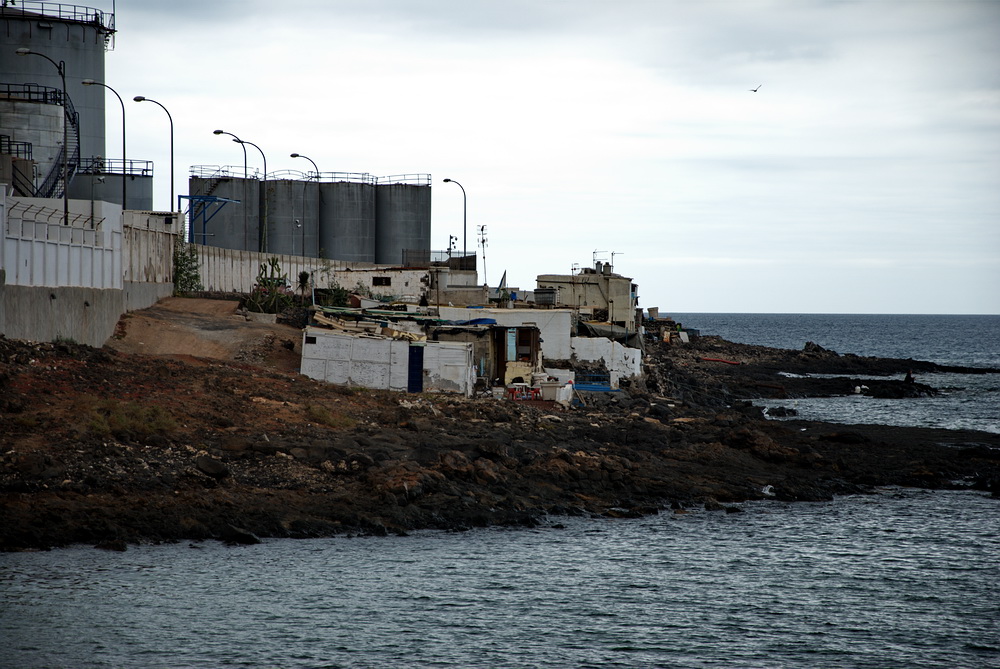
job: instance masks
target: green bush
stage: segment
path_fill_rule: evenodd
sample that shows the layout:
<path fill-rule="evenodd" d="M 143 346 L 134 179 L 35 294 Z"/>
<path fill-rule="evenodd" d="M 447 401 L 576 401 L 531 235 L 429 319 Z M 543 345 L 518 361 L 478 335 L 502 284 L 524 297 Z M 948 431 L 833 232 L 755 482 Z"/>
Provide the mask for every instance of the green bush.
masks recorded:
<path fill-rule="evenodd" d="M 249 311 L 272 314 L 279 314 L 292 306 L 294 301 L 292 293 L 289 289 L 287 276 L 282 273 L 278 258 L 271 257 L 267 262 L 260 265 L 256 283 L 246 301 L 246 307 Z"/>
<path fill-rule="evenodd" d="M 192 244 L 187 244 L 181 241 L 177 241 L 174 246 L 173 261 L 173 273 L 174 295 L 183 296 L 203 290 L 203 286 L 200 280 L 199 265 L 197 250 Z"/>

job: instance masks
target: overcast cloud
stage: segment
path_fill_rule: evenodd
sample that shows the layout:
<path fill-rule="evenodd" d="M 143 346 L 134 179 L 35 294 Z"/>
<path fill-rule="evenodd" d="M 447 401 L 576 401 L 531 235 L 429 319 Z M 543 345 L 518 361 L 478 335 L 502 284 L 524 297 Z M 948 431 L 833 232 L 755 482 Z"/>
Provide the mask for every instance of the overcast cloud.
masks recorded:
<path fill-rule="evenodd" d="M 495 2 L 477 1 L 306 2 L 117 0 L 117 44 L 107 58 L 107 81 L 127 99 L 142 94 L 168 106 L 176 124 L 177 191 L 184 194 L 190 165 L 242 165 L 242 149 L 211 133 L 221 127 L 264 149 L 269 171 L 310 169 L 289 153 L 307 154 L 324 171 L 433 174 L 433 248 L 445 249 L 451 233 L 462 240 L 462 191 L 443 178 L 459 180 L 468 194 L 468 250 L 476 248 L 477 226 L 487 225 L 486 275 L 494 285 L 506 269 L 509 283 L 531 289 L 536 275 L 591 265 L 595 254 L 640 284 L 640 305 L 686 312 L 1000 313 L 1000 2 L 649 1 Z M 164 178 L 169 166 L 167 130 L 161 109 L 128 104 L 129 157 L 153 161 Z M 117 145 L 118 105 L 108 104 L 108 150 Z M 157 183 L 156 206 L 167 206 L 169 181 Z M 263 167 L 251 146 L 250 164 Z"/>

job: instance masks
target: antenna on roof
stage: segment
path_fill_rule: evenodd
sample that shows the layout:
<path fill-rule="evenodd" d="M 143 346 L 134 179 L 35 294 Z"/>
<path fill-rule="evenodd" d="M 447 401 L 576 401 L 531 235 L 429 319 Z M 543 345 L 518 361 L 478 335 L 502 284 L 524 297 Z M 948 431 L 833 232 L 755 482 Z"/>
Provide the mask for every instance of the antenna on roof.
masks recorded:
<path fill-rule="evenodd" d="M 611 254 L 611 266 L 612 272 L 614 269 L 614 259 L 615 255 L 622 255 L 625 253 L 623 252 L 616 252 L 612 251 Z"/>

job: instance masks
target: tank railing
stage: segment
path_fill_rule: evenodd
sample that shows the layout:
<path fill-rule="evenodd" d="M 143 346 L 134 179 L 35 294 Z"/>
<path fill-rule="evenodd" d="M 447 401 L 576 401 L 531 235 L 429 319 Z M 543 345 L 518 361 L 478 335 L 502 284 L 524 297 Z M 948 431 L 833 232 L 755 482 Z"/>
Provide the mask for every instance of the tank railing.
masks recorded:
<path fill-rule="evenodd" d="M 18 100 L 45 104 L 62 105 L 63 94 L 62 89 L 33 83 L 0 83 L 0 99 Z"/>
<path fill-rule="evenodd" d="M 17 141 L 13 141 L 9 135 L 0 135 L 0 153 L 7 155 L 11 155 L 17 158 L 32 160 L 33 145 L 29 142 Z"/>
<path fill-rule="evenodd" d="M 26 16 L 35 19 L 48 18 L 92 24 L 98 26 L 103 32 L 110 33 L 115 32 L 115 21 L 114 14 L 105 12 L 95 8 L 80 5 L 41 1 L 37 0 L 17 0 L 13 3 L 9 0 L 3 0 L 0 6 L 0 16 Z"/>
<path fill-rule="evenodd" d="M 127 160 L 97 157 L 93 157 L 82 162 L 79 172 L 83 174 L 124 174 L 138 176 L 153 176 L 153 161 L 141 160 Z"/>
<path fill-rule="evenodd" d="M 392 184 L 431 185 L 431 174 L 403 174 L 387 176 L 375 177 L 375 182 L 377 185 Z"/>
<path fill-rule="evenodd" d="M 290 180 L 317 181 L 327 183 L 357 183 L 374 184 L 378 182 L 377 178 L 368 173 L 340 172 L 305 172 L 289 169 L 273 171 L 267 174 L 267 180 Z M 223 166 L 207 165 L 195 165 L 190 167 L 189 174 L 193 177 L 209 179 L 218 178 L 243 178 L 244 172 L 243 166 L 227 165 Z M 255 168 L 250 167 L 246 178 L 258 180 L 262 179 L 262 173 Z"/>
<path fill-rule="evenodd" d="M 342 182 L 375 184 L 377 179 L 368 173 L 338 172 L 322 172 L 318 173 L 313 171 L 305 172 L 294 170 L 278 170 L 268 174 L 268 180 L 292 180 L 315 181 L 330 183 Z"/>
<path fill-rule="evenodd" d="M 243 178 L 245 173 L 242 165 L 237 166 L 229 165 L 218 166 L 214 165 L 194 165 L 190 167 L 189 174 L 193 177 L 210 179 L 215 178 Z M 261 172 L 255 168 L 250 167 L 246 172 L 246 177 L 253 179 L 260 179 Z"/>

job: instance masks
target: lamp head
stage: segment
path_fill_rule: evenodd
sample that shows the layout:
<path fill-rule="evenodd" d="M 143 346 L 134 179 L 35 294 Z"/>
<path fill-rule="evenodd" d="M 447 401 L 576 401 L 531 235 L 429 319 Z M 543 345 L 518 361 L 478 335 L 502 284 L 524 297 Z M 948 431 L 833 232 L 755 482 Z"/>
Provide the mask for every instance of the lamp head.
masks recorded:
<path fill-rule="evenodd" d="M 16 55 L 21 56 L 27 55 L 33 53 L 30 49 L 22 47 L 23 48 L 19 48 L 15 51 Z"/>
<path fill-rule="evenodd" d="M 296 153 L 291 153 L 290 156 L 291 157 L 293 158 L 300 157 L 300 154 Z"/>
<path fill-rule="evenodd" d="M 139 95 L 140 96 L 135 96 L 133 99 L 134 101 L 139 102 L 145 101 L 147 99 L 143 96 Z"/>
<path fill-rule="evenodd" d="M 443 181 L 446 183 L 453 181 L 449 178 L 445 178 Z"/>
<path fill-rule="evenodd" d="M 85 79 L 81 81 L 81 85 L 88 86 L 94 85 L 98 82 L 92 79 Z"/>
<path fill-rule="evenodd" d="M 224 134 L 224 131 L 220 129 L 213 131 L 213 134 L 218 135 Z"/>

